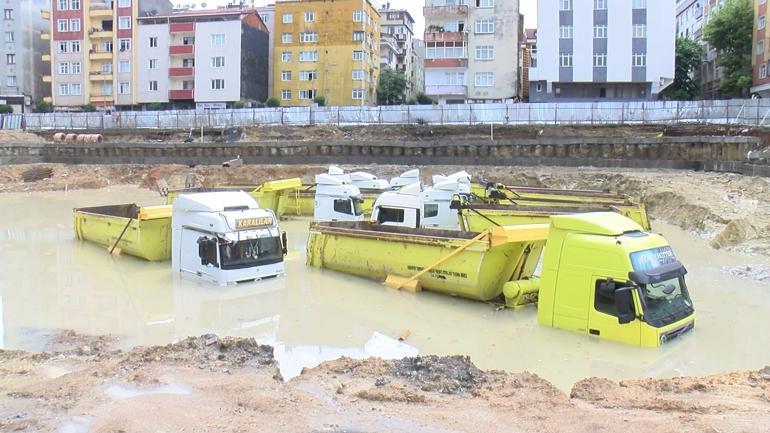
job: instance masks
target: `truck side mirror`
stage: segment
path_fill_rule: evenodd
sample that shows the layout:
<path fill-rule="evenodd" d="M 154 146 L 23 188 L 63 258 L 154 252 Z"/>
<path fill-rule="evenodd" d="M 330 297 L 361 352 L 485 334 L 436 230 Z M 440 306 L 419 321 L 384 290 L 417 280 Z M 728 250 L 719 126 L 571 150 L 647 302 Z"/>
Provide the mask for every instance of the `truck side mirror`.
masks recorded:
<path fill-rule="evenodd" d="M 287 255 L 288 247 L 287 240 L 287 236 L 286 232 L 282 232 L 281 238 L 282 246 L 282 252 L 284 256 Z"/>
<path fill-rule="evenodd" d="M 632 293 L 633 287 L 622 287 L 615 290 L 615 304 L 618 315 L 618 324 L 626 324 L 632 322 L 635 318 L 635 314 L 633 308 L 633 300 Z"/>

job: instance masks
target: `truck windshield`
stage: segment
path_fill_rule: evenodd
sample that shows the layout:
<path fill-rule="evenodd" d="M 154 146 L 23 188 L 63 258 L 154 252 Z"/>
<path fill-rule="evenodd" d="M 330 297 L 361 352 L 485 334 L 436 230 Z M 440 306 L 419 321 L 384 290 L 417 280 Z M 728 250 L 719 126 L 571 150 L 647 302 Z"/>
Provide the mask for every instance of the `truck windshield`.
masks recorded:
<path fill-rule="evenodd" d="M 656 327 L 661 327 L 673 323 L 686 317 L 693 313 L 693 305 L 686 287 L 684 277 L 679 277 L 657 283 L 641 284 L 640 289 L 644 312 L 644 320 L 649 324 Z"/>
<path fill-rule="evenodd" d="M 358 216 L 363 215 L 363 207 L 362 209 L 363 200 L 355 198 L 352 199 L 353 205 L 354 215 Z"/>
<path fill-rule="evenodd" d="M 283 262 L 282 244 L 279 236 L 245 240 L 237 242 L 231 242 L 225 241 L 220 244 L 221 268 L 226 270 L 233 269 L 240 269 Z"/>

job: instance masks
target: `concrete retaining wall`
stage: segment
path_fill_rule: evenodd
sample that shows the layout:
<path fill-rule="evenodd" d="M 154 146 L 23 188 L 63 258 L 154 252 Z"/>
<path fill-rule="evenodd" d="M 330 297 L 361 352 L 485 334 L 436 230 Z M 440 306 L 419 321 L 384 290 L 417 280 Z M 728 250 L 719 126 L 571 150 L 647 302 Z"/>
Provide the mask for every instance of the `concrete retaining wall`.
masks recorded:
<path fill-rule="evenodd" d="M 654 138 L 548 138 L 524 140 L 494 140 L 416 141 L 408 142 L 386 141 L 285 141 L 242 143 L 115 143 L 93 144 L 78 143 L 38 144 L 18 144 L 0 143 L 0 164 L 35 163 L 104 164 L 219 164 L 240 155 L 246 164 L 296 164 L 315 163 L 360 164 L 371 163 L 417 165 L 530 165 L 700 169 L 726 171 L 765 176 L 770 175 L 770 166 L 750 163 L 746 157 L 748 152 L 762 147 L 756 137 L 659 137 Z"/>

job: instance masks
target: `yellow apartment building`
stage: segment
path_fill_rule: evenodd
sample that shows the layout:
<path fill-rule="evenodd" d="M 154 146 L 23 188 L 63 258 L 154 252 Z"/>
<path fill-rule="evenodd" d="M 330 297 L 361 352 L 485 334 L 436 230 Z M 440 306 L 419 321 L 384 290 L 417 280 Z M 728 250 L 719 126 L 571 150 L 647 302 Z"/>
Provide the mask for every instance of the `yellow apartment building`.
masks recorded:
<path fill-rule="evenodd" d="M 273 95 L 280 100 L 282 106 L 306 106 L 311 104 L 316 96 L 324 96 L 327 105 L 369 105 L 377 103 L 376 90 L 379 74 L 380 15 L 369 0 L 292 0 L 275 2 L 274 45 L 274 76 Z"/>

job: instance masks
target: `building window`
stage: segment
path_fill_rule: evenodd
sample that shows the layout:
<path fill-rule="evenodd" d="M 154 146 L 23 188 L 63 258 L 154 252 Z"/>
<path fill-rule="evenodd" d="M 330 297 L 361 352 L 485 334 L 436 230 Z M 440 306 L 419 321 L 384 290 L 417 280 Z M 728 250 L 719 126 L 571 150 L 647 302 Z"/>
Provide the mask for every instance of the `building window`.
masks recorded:
<path fill-rule="evenodd" d="M 475 33 L 480 34 L 487 34 L 494 33 L 495 29 L 495 24 L 493 20 L 477 20 L 475 23 Z"/>
<path fill-rule="evenodd" d="M 68 32 L 69 30 L 69 21 L 65 19 L 61 19 L 57 20 L 57 28 L 58 32 Z"/>
<path fill-rule="evenodd" d="M 80 0 L 71 0 L 70 5 L 70 9 L 73 10 L 80 10 Z"/>
<path fill-rule="evenodd" d="M 304 32 L 300 34 L 300 42 L 305 43 L 310 43 L 317 42 L 318 40 L 318 34 L 315 32 Z"/>
<path fill-rule="evenodd" d="M 352 80 L 357 81 L 363 81 L 364 79 L 364 71 L 362 70 L 353 70 L 352 73 Z"/>
<path fill-rule="evenodd" d="M 158 59 L 149 59 L 148 62 L 148 69 L 153 70 L 157 69 L 158 67 Z"/>
<path fill-rule="evenodd" d="M 559 57 L 560 61 L 560 67 L 572 67 L 572 65 L 573 55 L 568 53 L 560 53 Z"/>
<path fill-rule="evenodd" d="M 353 41 L 364 41 L 365 37 L 365 33 L 362 31 L 355 31 L 353 34 Z"/>
<path fill-rule="evenodd" d="M 292 53 L 290 52 L 282 52 L 282 62 L 287 63 L 292 61 Z"/>
<path fill-rule="evenodd" d="M 301 51 L 299 54 L 299 61 L 302 62 L 312 62 L 317 61 L 317 52 L 315 51 Z"/>
<path fill-rule="evenodd" d="M 283 33 L 282 36 L 282 43 L 287 44 L 292 43 L 292 34 L 290 33 Z"/>
<path fill-rule="evenodd" d="M 132 47 L 131 43 L 131 39 L 120 39 L 119 42 L 119 48 L 120 52 L 130 52 Z"/>
<path fill-rule="evenodd" d="M 291 90 L 282 90 L 281 93 L 281 99 L 284 100 L 288 100 L 292 99 L 292 94 Z"/>
<path fill-rule="evenodd" d="M 225 34 L 212 34 L 211 37 L 211 45 L 214 46 L 224 46 L 225 44 Z"/>
<path fill-rule="evenodd" d="M 633 37 L 636 38 L 646 38 L 646 25 L 642 24 L 636 24 L 634 25 L 633 26 Z"/>
<path fill-rule="evenodd" d="M 645 67 L 646 65 L 646 53 L 634 53 L 632 57 L 632 65 L 635 67 Z"/>
<path fill-rule="evenodd" d="M 131 0 L 119 0 L 118 3 L 118 7 L 122 8 L 126 8 L 131 6 Z"/>
<path fill-rule="evenodd" d="M 494 7 L 494 0 L 476 0 L 476 7 L 479 8 L 490 8 Z"/>
<path fill-rule="evenodd" d="M 572 30 L 573 30 L 572 26 L 560 26 L 559 30 L 560 32 L 560 38 L 563 39 L 572 39 Z"/>
<path fill-rule="evenodd" d="M 16 76 L 8 76 L 6 80 L 6 86 L 9 87 L 16 87 L 17 85 L 17 81 Z"/>
<path fill-rule="evenodd" d="M 183 59 L 182 64 L 183 67 L 189 68 L 194 67 L 194 59 L 188 58 L 187 59 Z M 224 65 L 224 59 L 222 64 Z"/>
<path fill-rule="evenodd" d="M 68 96 L 69 94 L 69 85 L 65 84 L 60 84 L 59 87 L 59 95 L 62 96 Z"/>
<path fill-rule="evenodd" d="M 304 18 L 306 23 L 314 22 L 314 12 L 312 11 L 307 11 L 306 13 L 305 11 Z"/>
<path fill-rule="evenodd" d="M 465 72 L 446 72 L 445 75 L 443 84 L 448 85 L 457 85 L 462 86 L 466 85 L 465 78 Z"/>
<path fill-rule="evenodd" d="M 119 82 L 118 93 L 122 95 L 129 95 L 131 94 L 130 83 L 131 82 Z"/>
<path fill-rule="evenodd" d="M 149 91 L 158 91 L 158 81 L 154 81 L 149 81 L 149 88 L 148 86 Z"/>
<path fill-rule="evenodd" d="M 494 72 L 477 72 L 475 75 L 475 87 L 489 87 L 494 86 Z"/>
<path fill-rule="evenodd" d="M 225 65 L 225 58 L 226 57 L 222 56 L 211 57 L 211 67 L 214 68 L 223 68 Z"/>
<path fill-rule="evenodd" d="M 764 64 L 764 63 L 760 65 L 759 70 L 759 79 L 765 79 L 767 76 L 767 64 Z"/>
<path fill-rule="evenodd" d="M 766 17 L 767 16 L 763 15 L 758 18 L 758 29 L 764 29 L 766 25 Z"/>
<path fill-rule="evenodd" d="M 595 53 L 593 56 L 593 66 L 596 67 L 606 67 L 607 65 L 607 54 L 605 53 Z"/>
<path fill-rule="evenodd" d="M 65 62 L 61 62 L 63 63 L 59 63 L 59 74 L 62 75 L 66 75 L 70 73 L 69 70 L 69 63 Z"/>
<path fill-rule="evenodd" d="M 149 47 L 151 48 L 158 47 L 158 38 L 156 37 L 150 37 L 149 40 Z"/>
<path fill-rule="evenodd" d="M 281 80 L 284 81 L 291 81 L 292 79 L 292 72 L 290 71 L 282 71 L 281 74 Z"/>
<path fill-rule="evenodd" d="M 81 84 L 75 83 L 76 84 L 71 84 L 71 88 L 70 91 L 71 95 L 76 96 L 80 96 L 81 94 Z"/>
<path fill-rule="evenodd" d="M 364 89 L 360 88 L 358 88 L 352 90 L 352 96 L 351 94 L 352 99 L 357 100 L 363 100 L 364 98 L 365 93 Z"/>
<path fill-rule="evenodd" d="M 764 44 L 764 40 L 760 40 L 757 42 L 756 53 L 757 54 L 763 54 L 764 52 L 765 45 Z"/>
<path fill-rule="evenodd" d="M 284 13 L 282 17 L 282 22 L 285 24 L 289 24 L 293 23 L 293 14 L 289 13 Z"/>
<path fill-rule="evenodd" d="M 60 11 L 68 10 L 69 8 L 69 1 L 67 0 L 58 0 L 57 3 L 57 9 Z"/>
<path fill-rule="evenodd" d="M 299 79 L 302 81 L 312 81 L 317 80 L 317 72 L 314 70 L 304 70 L 299 72 Z"/>
<path fill-rule="evenodd" d="M 119 16 L 118 27 L 120 29 L 130 29 L 131 27 L 131 17 L 127 16 L 121 16 L 120 18 Z"/>
<path fill-rule="evenodd" d="M 364 21 L 364 11 L 360 10 L 354 10 L 353 13 L 353 22 L 359 23 Z"/>
<path fill-rule="evenodd" d="M 131 72 L 130 61 L 128 60 L 120 60 L 119 63 L 118 68 L 118 72 L 121 73 L 129 73 Z"/>
<path fill-rule="evenodd" d="M 73 62 L 71 65 L 71 73 L 74 74 L 81 74 L 81 63 L 79 62 Z"/>
<path fill-rule="evenodd" d="M 81 29 L 81 23 L 80 19 L 74 19 L 70 20 L 70 31 L 73 32 L 79 32 Z"/>
<path fill-rule="evenodd" d="M 58 44 L 57 52 L 60 53 L 65 53 L 69 52 L 69 48 L 70 46 L 69 42 L 65 41 L 60 41 Z"/>
<path fill-rule="evenodd" d="M 225 84 L 224 79 L 212 79 L 211 82 L 211 90 L 224 90 L 225 86 Z"/>
<path fill-rule="evenodd" d="M 594 9 L 597 10 L 603 10 L 607 9 L 607 0 L 594 0 Z"/>
<path fill-rule="evenodd" d="M 355 61 L 363 61 L 364 56 L 363 55 L 363 51 L 353 51 L 352 56 L 352 60 Z"/>
<path fill-rule="evenodd" d="M 9 42 L 10 43 L 14 42 L 14 32 L 12 31 L 6 31 L 5 34 L 5 42 Z"/>
<path fill-rule="evenodd" d="M 262 19 L 263 23 L 268 24 L 269 20 L 269 15 L 267 14 L 263 14 L 259 16 Z"/>
<path fill-rule="evenodd" d="M 633 0 L 633 9 L 644 9 L 647 7 L 646 3 L 648 2 L 645 0 Z"/>
<path fill-rule="evenodd" d="M 310 90 L 300 90 L 299 97 L 299 99 L 303 99 L 312 100 L 315 98 L 316 94 L 316 90 L 312 89 Z"/>
<path fill-rule="evenodd" d="M 572 0 L 559 0 L 559 9 L 565 11 L 571 11 L 572 9 Z"/>
<path fill-rule="evenodd" d="M 476 60 L 494 60 L 494 46 L 477 46 L 475 50 Z"/>
<path fill-rule="evenodd" d="M 605 25 L 598 25 L 593 27 L 593 34 L 594 38 L 604 39 L 607 38 L 607 26 Z"/>

